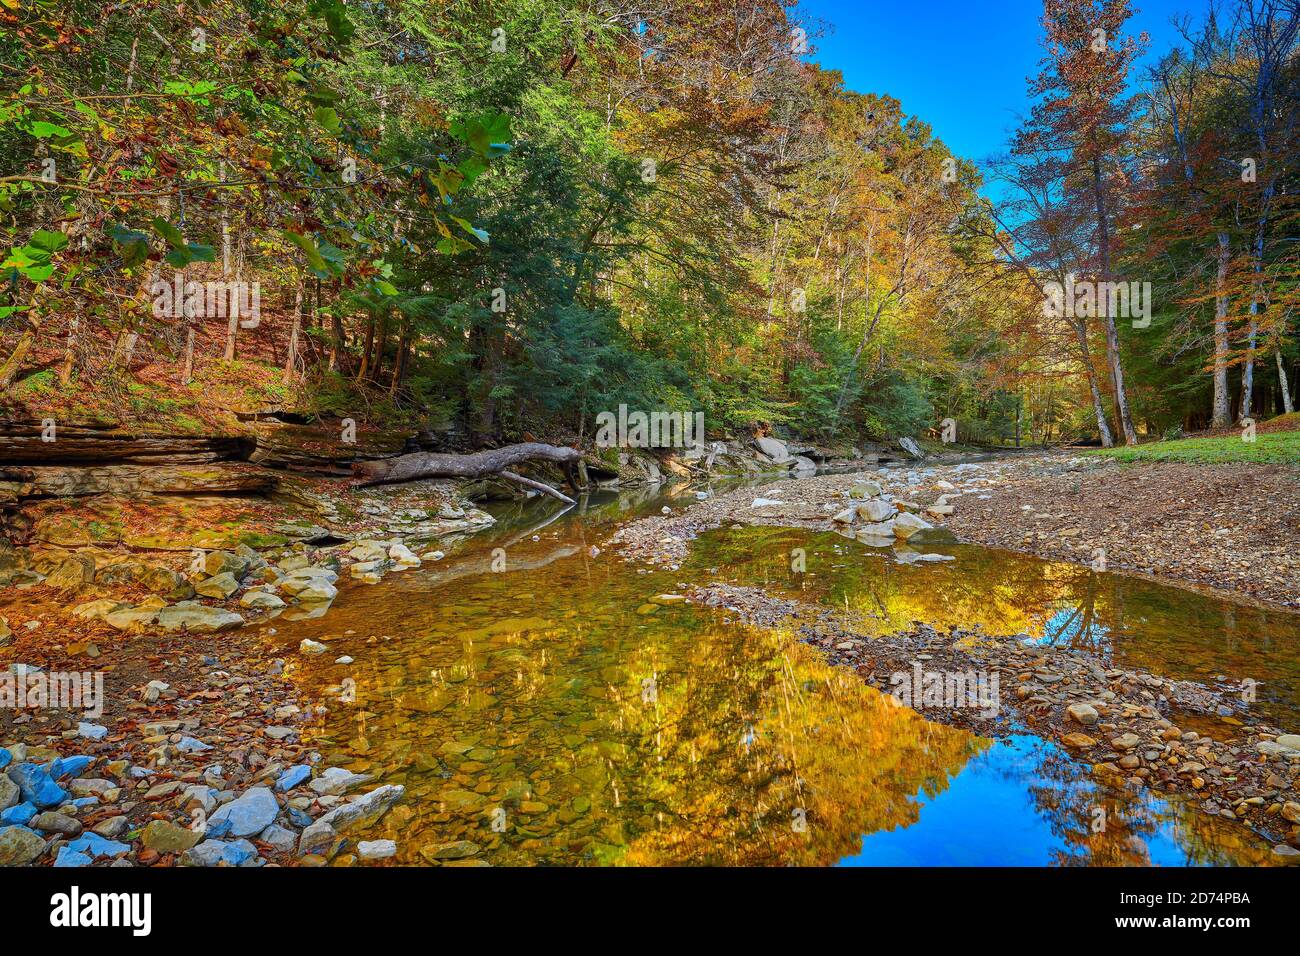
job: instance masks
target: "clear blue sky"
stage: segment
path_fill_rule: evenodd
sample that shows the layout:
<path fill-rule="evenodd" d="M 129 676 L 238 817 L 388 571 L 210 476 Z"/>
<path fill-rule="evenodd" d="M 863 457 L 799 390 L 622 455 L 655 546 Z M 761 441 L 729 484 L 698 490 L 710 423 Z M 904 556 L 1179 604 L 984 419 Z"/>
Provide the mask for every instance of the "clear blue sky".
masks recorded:
<path fill-rule="evenodd" d="M 888 94 L 901 101 L 904 112 L 930 124 L 936 135 L 958 156 L 980 161 L 1004 150 L 1009 134 L 1027 108 L 1027 78 L 1037 73 L 1041 55 L 1041 0 L 800 0 L 798 10 L 826 24 L 827 35 L 816 39 L 813 59 L 825 67 L 841 71 L 850 90 Z M 1130 33 L 1148 32 L 1151 40 L 1145 64 L 1177 44 L 1178 38 L 1170 17 L 1191 14 L 1196 22 L 1202 21 L 1208 0 L 1132 0 L 1139 12 L 1129 20 Z"/>

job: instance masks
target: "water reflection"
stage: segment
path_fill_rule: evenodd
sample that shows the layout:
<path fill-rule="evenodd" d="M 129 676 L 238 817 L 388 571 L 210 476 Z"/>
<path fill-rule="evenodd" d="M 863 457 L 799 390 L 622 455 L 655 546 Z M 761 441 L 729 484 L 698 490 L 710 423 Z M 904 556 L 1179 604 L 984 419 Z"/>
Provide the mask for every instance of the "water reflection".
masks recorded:
<path fill-rule="evenodd" d="M 1068 838 L 1084 822 L 1085 770 L 1061 753 L 1031 766 L 1005 760 L 1001 746 L 898 707 L 785 634 L 739 627 L 697 607 L 646 600 L 711 577 L 699 567 L 645 573 L 609 555 L 589 552 L 622 512 L 619 501 L 603 501 L 587 513 L 529 515 L 506 534 L 504 572 L 490 572 L 492 539 L 474 542 L 427 569 L 390 574 L 379 586 L 345 585 L 330 614 L 321 619 L 278 623 L 277 648 L 294 661 L 291 676 L 315 689 L 355 682 L 354 703 L 336 702 L 311 733 L 326 762 L 407 786 L 408 797 L 366 836 L 397 840 L 400 864 L 829 864 L 865 853 L 863 834 L 889 836 L 893 850 L 921 863 L 1001 861 L 984 834 L 990 821 L 1019 820 L 1014 838 L 1026 856 L 1049 863 L 1145 861 L 1120 829 L 1101 841 Z M 912 570 L 852 552 L 831 535 L 813 541 L 809 568 L 822 570 L 800 582 L 768 571 L 768 554 L 797 540 L 769 530 L 770 538 L 727 532 L 709 536 L 704 553 L 727 575 L 806 589 L 826 600 L 859 600 L 894 617 L 931 608 L 934 580 L 893 577 Z M 1135 827 L 1146 847 L 1175 846 L 1193 860 L 1254 863 L 1265 849 L 1250 833 L 1185 826 L 1179 811 L 1163 804 Z M 969 832 L 935 843 L 931 821 L 958 809 Z M 331 653 L 312 659 L 291 653 L 304 636 L 326 642 Z M 1001 782 L 996 792 L 970 785 L 992 774 Z M 356 659 L 349 666 L 330 663 L 341 654 Z"/>
<path fill-rule="evenodd" d="M 775 528 L 748 528 L 701 536 L 682 572 L 768 587 L 857 611 L 874 632 L 884 634 L 922 621 L 939 627 L 979 625 L 999 635 L 1021 633 L 1039 643 L 1085 648 L 1120 665 L 1163 675 L 1239 687 L 1246 678 L 1257 682 L 1255 708 L 1285 729 L 1300 728 L 1300 614 L 1223 600 L 1178 587 L 999 550 L 962 545 L 928 547 L 919 550 L 954 555 L 954 562 L 898 564 L 891 549 L 873 548 L 840 535 Z M 797 548 L 805 551 L 807 573 L 792 572 L 790 555 Z"/>

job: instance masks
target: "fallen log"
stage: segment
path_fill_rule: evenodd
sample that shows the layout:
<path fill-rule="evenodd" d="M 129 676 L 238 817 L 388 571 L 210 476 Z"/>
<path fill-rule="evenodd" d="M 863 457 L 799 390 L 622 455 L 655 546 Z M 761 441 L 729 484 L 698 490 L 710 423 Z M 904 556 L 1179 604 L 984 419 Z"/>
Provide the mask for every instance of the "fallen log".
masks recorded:
<path fill-rule="evenodd" d="M 426 452 L 413 453 L 392 458 L 355 462 L 352 467 L 353 481 L 361 486 L 404 482 L 428 478 L 478 478 L 498 476 L 549 494 L 569 504 L 575 502 L 543 483 L 523 478 L 509 469 L 521 462 L 544 461 L 563 465 L 569 485 L 576 488 L 575 468 L 582 455 L 578 449 L 535 442 L 527 442 L 463 455 Z"/>

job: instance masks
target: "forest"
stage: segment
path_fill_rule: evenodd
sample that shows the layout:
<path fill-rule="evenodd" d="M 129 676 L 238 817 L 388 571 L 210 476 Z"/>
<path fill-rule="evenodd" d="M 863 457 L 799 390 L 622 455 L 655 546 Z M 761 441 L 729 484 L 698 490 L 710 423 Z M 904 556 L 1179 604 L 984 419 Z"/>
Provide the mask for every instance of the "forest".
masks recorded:
<path fill-rule="evenodd" d="M 1032 104 L 996 157 L 956 157 L 928 124 L 884 90 L 857 92 L 815 61 L 821 25 L 792 4 L 758 0 L 547 0 L 92 2 L 85 0 L 6 0 L 0 7 L 0 239 L 5 277 L 0 300 L 0 398 L 7 419 L 111 420 L 138 428 L 217 432 L 231 408 L 258 407 L 441 433 L 452 447 L 486 447 L 533 433 L 571 442 L 591 439 L 596 415 L 619 407 L 704 414 L 709 435 L 777 431 L 828 444 L 929 433 L 951 418 L 962 440 L 984 444 L 1086 442 L 1120 446 L 1294 411 L 1300 164 L 1300 18 L 1291 0 L 1233 0 L 1183 23 L 1181 44 L 1159 52 L 1130 27 L 1130 0 L 1044 0 L 1040 72 L 1026 80 Z"/>

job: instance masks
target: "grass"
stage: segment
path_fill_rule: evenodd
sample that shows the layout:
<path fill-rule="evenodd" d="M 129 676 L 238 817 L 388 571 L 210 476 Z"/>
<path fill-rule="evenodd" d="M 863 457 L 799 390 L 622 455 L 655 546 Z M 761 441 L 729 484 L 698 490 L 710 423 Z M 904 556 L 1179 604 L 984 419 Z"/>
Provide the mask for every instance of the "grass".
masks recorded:
<path fill-rule="evenodd" d="M 1126 462 L 1159 461 L 1206 464 L 1247 463 L 1300 465 L 1300 431 L 1274 431 L 1256 433 L 1254 441 L 1246 441 L 1239 435 L 1190 438 L 1094 451 L 1089 453 Z"/>

